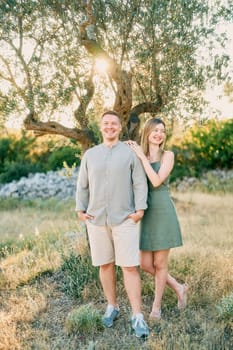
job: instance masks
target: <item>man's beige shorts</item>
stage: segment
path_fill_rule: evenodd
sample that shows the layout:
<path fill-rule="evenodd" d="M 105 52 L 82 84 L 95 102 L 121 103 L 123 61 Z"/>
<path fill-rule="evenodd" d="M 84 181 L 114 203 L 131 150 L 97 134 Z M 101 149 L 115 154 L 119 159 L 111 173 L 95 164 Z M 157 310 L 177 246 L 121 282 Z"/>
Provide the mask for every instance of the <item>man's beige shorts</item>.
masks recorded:
<path fill-rule="evenodd" d="M 115 226 L 100 226 L 94 225 L 88 221 L 86 222 L 91 251 L 92 262 L 93 266 L 99 266 L 114 262 L 116 265 L 124 267 L 137 266 L 139 265 L 139 223 L 135 223 L 131 218 L 129 218 L 119 225 Z"/>

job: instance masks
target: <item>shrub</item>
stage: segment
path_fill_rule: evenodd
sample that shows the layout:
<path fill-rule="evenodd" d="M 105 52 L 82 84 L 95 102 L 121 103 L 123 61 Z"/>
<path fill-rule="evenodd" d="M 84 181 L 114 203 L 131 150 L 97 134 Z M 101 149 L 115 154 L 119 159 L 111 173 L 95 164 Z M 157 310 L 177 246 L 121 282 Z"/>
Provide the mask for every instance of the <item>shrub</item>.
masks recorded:
<path fill-rule="evenodd" d="M 92 334 L 95 332 L 103 329 L 102 320 L 100 312 L 94 308 L 92 304 L 86 304 L 88 305 L 83 305 L 81 306 L 77 309 L 72 310 L 67 317 L 65 324 L 66 331 L 70 334 L 71 333 L 88 334 Z"/>
<path fill-rule="evenodd" d="M 217 306 L 217 308 L 218 314 L 220 318 L 225 320 L 229 320 L 233 321 L 233 292 L 226 296 L 225 296 L 222 298 Z"/>
<path fill-rule="evenodd" d="M 29 173 L 44 172 L 51 170 L 55 170 L 62 169 L 64 161 L 69 167 L 74 164 L 79 165 L 80 161 L 80 150 L 77 145 L 72 143 L 72 141 L 66 140 L 46 139 L 42 143 L 36 139 L 28 136 L 23 132 L 20 137 L 13 135 L 6 137 L 0 138 L 0 183 L 5 183 L 20 179 L 23 176 L 28 176 Z"/>
<path fill-rule="evenodd" d="M 22 176 L 26 176 L 30 173 L 41 171 L 42 166 L 41 168 L 40 164 L 35 162 L 32 157 L 33 151 L 35 147 L 35 139 L 26 135 L 23 131 L 20 138 L 13 135 L 0 139 L 0 173 L 1 171 L 0 180 L 1 183 L 5 183 L 20 179 Z"/>
<path fill-rule="evenodd" d="M 5 165 L 6 163 L 10 164 L 12 162 L 20 162 L 25 161 L 30 162 L 30 153 L 32 152 L 33 146 L 35 139 L 28 137 L 25 136 L 25 133 L 22 133 L 21 137 L 17 138 L 16 136 L 12 135 L 8 137 L 4 137 L 0 139 L 0 172 L 4 171 Z"/>
<path fill-rule="evenodd" d="M 40 164 L 34 164 L 30 162 L 24 161 L 26 162 L 21 161 L 17 162 L 18 161 L 14 161 L 10 162 L 5 162 L 4 167 L 3 173 L 0 176 L 0 183 L 8 183 L 14 180 L 18 180 L 22 177 L 24 176 L 28 176 L 29 173 L 33 173 L 40 172 L 41 170 Z"/>
<path fill-rule="evenodd" d="M 46 169 L 49 170 L 57 170 L 63 168 L 63 164 L 65 160 L 68 166 L 72 166 L 75 162 L 77 166 L 79 163 L 80 165 L 80 160 L 79 156 L 80 154 L 80 150 L 76 148 L 77 149 L 67 146 L 63 147 L 61 147 L 54 150 L 50 155 L 47 160 Z"/>
<path fill-rule="evenodd" d="M 62 266 L 62 270 L 65 275 L 65 280 L 64 289 L 75 298 L 82 298 L 82 294 L 85 288 L 90 284 L 99 286 L 98 269 L 92 266 L 91 261 L 90 254 L 86 253 L 85 255 L 77 255 L 72 252 L 68 257 L 64 257 L 64 262 Z"/>
<path fill-rule="evenodd" d="M 174 169 L 171 175 L 171 181 L 178 177 L 191 176 L 200 177 L 204 171 L 211 169 L 231 169 L 233 162 L 233 119 L 225 121 L 210 120 L 204 126 L 196 125 L 192 127 L 179 144 L 175 144 L 171 147 L 176 156 L 176 161 Z"/>
<path fill-rule="evenodd" d="M 6 159 L 9 159 L 11 151 L 10 146 L 11 142 L 10 138 L 4 138 L 0 139 L 0 171 L 2 172 L 4 167 L 4 163 Z"/>

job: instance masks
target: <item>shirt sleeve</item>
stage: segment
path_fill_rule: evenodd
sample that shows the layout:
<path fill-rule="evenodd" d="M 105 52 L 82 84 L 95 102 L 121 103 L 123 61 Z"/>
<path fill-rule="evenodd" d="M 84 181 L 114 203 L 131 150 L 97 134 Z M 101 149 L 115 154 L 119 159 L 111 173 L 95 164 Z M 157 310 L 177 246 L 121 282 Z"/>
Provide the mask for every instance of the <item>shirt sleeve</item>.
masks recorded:
<path fill-rule="evenodd" d="M 76 205 L 75 210 L 78 211 L 86 211 L 88 206 L 89 200 L 89 182 L 88 177 L 87 158 L 87 154 L 85 153 L 82 159 L 78 174 L 77 184 L 76 191 Z"/>
<path fill-rule="evenodd" d="M 136 212 L 138 210 L 143 210 L 147 208 L 147 202 L 148 188 L 146 175 L 143 167 L 140 160 L 137 158 L 136 154 L 133 154 L 133 164 L 132 177 L 134 194 L 135 208 Z"/>

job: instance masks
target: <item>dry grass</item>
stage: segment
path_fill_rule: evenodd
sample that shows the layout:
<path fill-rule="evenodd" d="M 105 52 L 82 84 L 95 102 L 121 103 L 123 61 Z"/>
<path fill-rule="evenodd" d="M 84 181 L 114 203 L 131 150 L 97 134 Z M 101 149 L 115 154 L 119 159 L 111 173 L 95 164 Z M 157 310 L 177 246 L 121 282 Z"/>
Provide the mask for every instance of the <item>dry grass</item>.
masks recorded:
<path fill-rule="evenodd" d="M 122 284 L 122 280 L 118 280 L 119 302 L 121 309 L 121 315 L 114 328 L 94 332 L 90 335 L 77 332 L 68 335 L 65 329 L 66 319 L 70 312 L 83 304 L 92 302 L 96 308 L 102 312 L 106 305 L 101 291 L 88 285 L 84 288 L 82 299 L 73 299 L 64 289 L 65 275 L 60 269 L 63 254 L 68 255 L 71 248 L 82 253 L 83 240 L 76 241 L 72 235 L 66 235 L 67 231 L 74 231 L 79 229 L 73 210 L 73 203 L 58 205 L 47 203 L 40 207 L 36 206 L 18 208 L 1 211 L 8 220 L 15 223 L 4 237 L 18 237 L 20 231 L 24 236 L 33 235 L 32 244 L 28 246 L 19 242 L 19 249 L 4 256 L 0 262 L 1 269 L 0 276 L 0 350 L 60 350 L 92 349 L 99 350 L 119 349 L 124 350 L 178 350 L 182 349 L 205 350 L 229 350 L 233 331 L 232 321 L 217 320 L 216 305 L 223 296 L 229 294 L 233 287 L 232 275 L 233 237 L 232 233 L 233 221 L 233 195 L 212 195 L 195 193 L 174 193 L 174 195 L 183 233 L 184 246 L 171 251 L 170 272 L 181 281 L 186 281 L 190 287 L 188 308 L 180 314 L 176 308 L 176 298 L 170 290 L 166 289 L 163 304 L 163 321 L 153 326 L 148 340 L 144 342 L 131 335 L 129 323 L 129 305 Z M 153 283 L 149 276 L 142 274 L 143 282 L 143 311 L 148 315 L 153 298 Z M 7 219 L 1 227 L 1 234 L 7 231 Z M 39 221 L 40 216 L 39 236 L 33 232 Z"/>
<path fill-rule="evenodd" d="M 224 250 L 224 254 L 233 248 L 232 247 L 233 207 L 233 194 L 218 195 L 214 195 L 192 192 L 190 193 L 176 193 L 175 196 L 178 200 L 177 207 L 183 231 L 185 243 L 185 249 L 188 251 L 196 249 L 200 252 L 202 250 L 206 251 L 209 250 L 213 253 L 213 250 Z"/>
<path fill-rule="evenodd" d="M 42 234 L 49 232 L 49 233 L 66 232 L 74 230 L 77 230 L 77 218 L 74 209 L 74 201 L 65 202 L 52 200 L 48 201 L 39 200 L 34 202 L 26 201 L 22 207 L 18 201 L 14 202 L 13 201 L 14 209 L 9 210 L 8 206 L 4 211 L 4 207 L 0 213 L 1 217 L 0 234 L 0 242 L 9 239 L 21 239 L 28 236 Z M 66 210 L 63 209 L 65 205 Z"/>
<path fill-rule="evenodd" d="M 38 316 L 40 312 L 45 310 L 46 306 L 46 300 L 43 294 L 36 290 L 28 287 L 23 289 L 18 292 L 13 292 L 9 294 L 2 293 L 3 300 L 2 298 L 0 317 L 0 340 L 1 338 L 0 348 L 1 350 L 12 349 L 22 349 L 22 340 L 31 328 L 26 325 L 36 317 L 34 316 Z M 24 336 L 18 334 L 18 324 L 24 325 Z"/>
<path fill-rule="evenodd" d="M 29 282 L 40 274 L 50 271 L 54 271 L 60 266 L 61 262 L 61 256 L 58 251 L 49 250 L 44 253 L 24 250 L 14 255 L 10 255 L 2 261 L 1 266 L 2 271 L 0 285 L 1 289 L 14 289 L 20 285 L 24 285 Z"/>
<path fill-rule="evenodd" d="M 218 297 L 223 293 L 229 292 L 229 286 L 232 286 L 233 266 L 233 237 L 232 233 L 233 223 L 233 195 L 228 194 L 222 195 L 214 195 L 198 193 L 176 193 L 174 198 L 177 198 L 176 205 L 182 227 L 184 246 L 180 249 L 172 250 L 171 257 L 176 261 L 187 263 L 187 257 L 194 260 L 199 263 L 193 263 L 189 269 L 192 274 L 187 277 L 195 291 L 199 283 L 205 284 L 208 289 L 208 294 L 210 298 L 214 295 Z"/>

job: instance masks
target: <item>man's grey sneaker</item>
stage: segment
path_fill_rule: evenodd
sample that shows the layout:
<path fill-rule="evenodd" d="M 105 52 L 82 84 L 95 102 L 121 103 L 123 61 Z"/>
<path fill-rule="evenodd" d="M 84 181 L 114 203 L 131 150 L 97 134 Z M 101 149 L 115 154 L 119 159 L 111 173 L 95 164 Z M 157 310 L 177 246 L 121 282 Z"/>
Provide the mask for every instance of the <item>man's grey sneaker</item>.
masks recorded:
<path fill-rule="evenodd" d="M 113 321 L 117 319 L 119 315 L 119 307 L 115 308 L 114 306 L 109 304 L 106 309 L 106 311 L 103 317 L 102 321 L 104 326 L 109 328 L 113 326 Z"/>
<path fill-rule="evenodd" d="M 149 334 L 149 329 L 145 321 L 144 320 L 143 315 L 140 313 L 139 312 L 136 316 L 131 318 L 131 325 L 133 330 L 134 330 L 136 337 L 140 338 L 143 337 L 147 337 Z"/>

